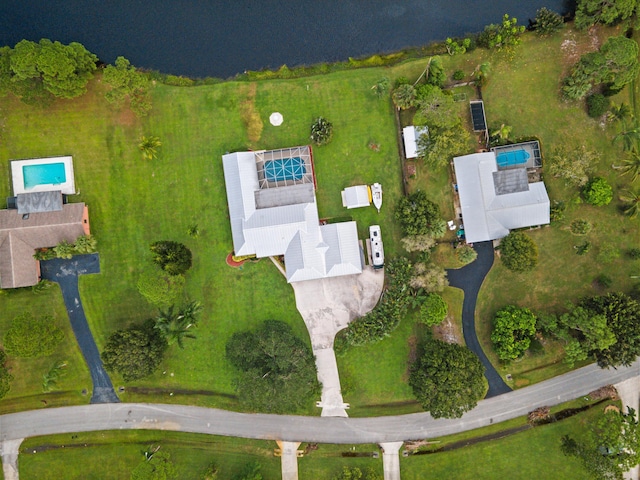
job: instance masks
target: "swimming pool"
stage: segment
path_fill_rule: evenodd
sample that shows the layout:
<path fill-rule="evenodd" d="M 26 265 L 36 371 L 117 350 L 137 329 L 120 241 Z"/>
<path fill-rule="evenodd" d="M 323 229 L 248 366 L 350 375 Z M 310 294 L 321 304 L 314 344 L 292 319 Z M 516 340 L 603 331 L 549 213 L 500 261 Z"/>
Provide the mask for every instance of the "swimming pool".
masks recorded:
<path fill-rule="evenodd" d="M 72 156 L 61 156 L 55 157 L 19 160 L 11 160 L 11 170 L 13 190 L 13 195 L 18 195 L 26 193 L 34 193 L 50 191 L 60 191 L 66 195 L 76 194 Z"/>
<path fill-rule="evenodd" d="M 302 179 L 306 172 L 304 160 L 298 157 L 292 157 L 294 158 L 289 158 L 266 161 L 264 165 L 264 174 L 267 181 L 274 182 L 288 180 L 298 180 Z"/>
<path fill-rule="evenodd" d="M 524 149 L 520 149 L 516 150 L 502 153 L 498 153 L 496 157 L 498 167 L 501 168 L 513 166 L 523 165 L 527 163 L 531 155 Z"/>
<path fill-rule="evenodd" d="M 59 185 L 66 182 L 65 164 L 61 162 L 59 163 L 55 163 L 28 165 L 22 166 L 24 187 L 28 189 L 41 185 Z"/>

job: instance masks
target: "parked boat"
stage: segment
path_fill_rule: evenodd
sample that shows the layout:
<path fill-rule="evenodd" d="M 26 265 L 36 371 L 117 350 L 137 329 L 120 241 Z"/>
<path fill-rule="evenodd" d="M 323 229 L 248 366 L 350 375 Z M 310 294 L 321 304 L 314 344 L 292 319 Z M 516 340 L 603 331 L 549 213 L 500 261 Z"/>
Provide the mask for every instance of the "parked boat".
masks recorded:
<path fill-rule="evenodd" d="M 380 269 L 384 267 L 384 254 L 383 243 L 381 237 L 381 230 L 379 225 L 373 225 L 369 227 L 371 251 L 372 263 L 374 269 Z"/>
<path fill-rule="evenodd" d="M 382 202 L 382 189 L 381 184 L 377 183 L 374 183 L 371 187 L 370 186 L 371 190 L 372 200 L 374 205 L 377 209 L 379 213 L 381 208 Z"/>

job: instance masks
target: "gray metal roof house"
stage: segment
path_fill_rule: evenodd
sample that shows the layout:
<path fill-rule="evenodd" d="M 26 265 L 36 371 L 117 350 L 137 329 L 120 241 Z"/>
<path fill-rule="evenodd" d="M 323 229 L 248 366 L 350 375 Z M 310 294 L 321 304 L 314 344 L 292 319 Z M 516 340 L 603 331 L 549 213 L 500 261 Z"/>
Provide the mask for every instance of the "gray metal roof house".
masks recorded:
<path fill-rule="evenodd" d="M 542 225 L 550 223 L 550 201 L 543 181 L 530 183 L 525 166 L 512 166 L 499 169 L 495 152 L 484 152 L 454 158 L 454 165 L 466 240 L 470 243 L 493 240 L 504 237 L 513 229 Z"/>
<path fill-rule="evenodd" d="M 236 256 L 255 255 L 259 258 L 263 257 L 284 255 L 286 275 L 288 283 L 329 277 L 362 273 L 362 263 L 355 221 L 320 226 L 316 201 L 312 158 L 310 146 L 268 151 L 231 153 L 222 156 L 234 251 Z"/>

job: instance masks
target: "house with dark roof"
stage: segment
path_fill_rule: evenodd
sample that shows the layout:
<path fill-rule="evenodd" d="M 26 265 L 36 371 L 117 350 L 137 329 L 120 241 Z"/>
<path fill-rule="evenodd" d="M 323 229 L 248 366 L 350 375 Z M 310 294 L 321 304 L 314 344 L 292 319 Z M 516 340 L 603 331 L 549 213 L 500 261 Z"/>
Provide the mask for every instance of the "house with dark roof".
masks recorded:
<path fill-rule="evenodd" d="M 40 279 L 39 261 L 35 260 L 34 256 L 36 249 L 54 247 L 62 241 L 73 243 L 82 235 L 90 235 L 88 208 L 84 203 L 64 204 L 61 190 L 19 194 L 8 201 L 10 208 L 0 211 L 0 288 L 12 288 L 32 286 L 38 283 Z"/>
<path fill-rule="evenodd" d="M 326 225 L 320 224 L 316 202 L 312 152 L 309 146 L 266 151 L 229 153 L 222 157 L 234 251 L 236 256 L 253 255 L 259 258 L 270 256 L 284 256 L 286 278 L 289 283 L 344 275 L 359 274 L 363 268 L 361 251 L 355 222 L 345 222 Z"/>

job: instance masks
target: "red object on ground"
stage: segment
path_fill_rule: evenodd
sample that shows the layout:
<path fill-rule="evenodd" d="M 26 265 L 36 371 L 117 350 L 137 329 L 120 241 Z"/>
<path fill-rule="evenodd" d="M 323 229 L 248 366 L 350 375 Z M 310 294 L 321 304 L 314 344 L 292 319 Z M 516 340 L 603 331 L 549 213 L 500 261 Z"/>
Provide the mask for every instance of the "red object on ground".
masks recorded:
<path fill-rule="evenodd" d="M 231 267 L 236 268 L 240 266 L 247 261 L 245 260 L 238 262 L 233 259 L 233 252 L 230 252 L 226 258 L 226 263 Z"/>

